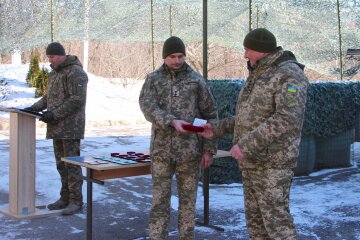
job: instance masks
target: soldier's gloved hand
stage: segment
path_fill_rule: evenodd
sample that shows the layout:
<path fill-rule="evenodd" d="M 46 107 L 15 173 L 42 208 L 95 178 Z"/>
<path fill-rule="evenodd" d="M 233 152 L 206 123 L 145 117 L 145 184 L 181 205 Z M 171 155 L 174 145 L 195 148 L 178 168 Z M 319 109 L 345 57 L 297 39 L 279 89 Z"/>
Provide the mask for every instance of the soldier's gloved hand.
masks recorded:
<path fill-rule="evenodd" d="M 44 122 L 47 123 L 51 122 L 55 120 L 54 117 L 54 116 L 53 112 L 50 111 L 46 111 L 42 113 L 42 117 L 39 120 Z"/>

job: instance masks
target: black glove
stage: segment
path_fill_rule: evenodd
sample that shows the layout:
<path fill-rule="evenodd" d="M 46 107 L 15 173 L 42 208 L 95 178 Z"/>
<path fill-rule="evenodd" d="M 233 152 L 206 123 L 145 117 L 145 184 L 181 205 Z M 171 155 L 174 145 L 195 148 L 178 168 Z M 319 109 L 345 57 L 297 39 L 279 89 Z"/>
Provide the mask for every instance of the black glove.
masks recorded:
<path fill-rule="evenodd" d="M 50 111 L 46 111 L 42 113 L 42 117 L 39 120 L 44 122 L 47 123 L 51 122 L 55 120 L 54 117 L 54 116 L 53 112 Z"/>

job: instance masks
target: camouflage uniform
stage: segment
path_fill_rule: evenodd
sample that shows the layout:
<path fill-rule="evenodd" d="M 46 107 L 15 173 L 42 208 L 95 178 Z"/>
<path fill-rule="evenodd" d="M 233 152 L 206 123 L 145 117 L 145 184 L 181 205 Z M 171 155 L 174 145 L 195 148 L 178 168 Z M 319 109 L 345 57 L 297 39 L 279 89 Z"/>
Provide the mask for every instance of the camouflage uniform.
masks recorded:
<path fill-rule="evenodd" d="M 46 94 L 37 102 L 32 105 L 33 109 L 38 111 L 47 110 L 53 112 L 55 121 L 48 122 L 46 138 L 53 139 L 54 152 L 58 171 L 61 177 L 62 187 L 60 193 L 61 199 L 67 202 L 72 202 L 78 205 L 82 205 L 82 181 L 70 175 L 72 173 L 82 177 L 81 167 L 66 163 L 61 161 L 61 157 L 72 156 L 80 156 L 80 139 L 84 139 L 85 121 L 86 92 L 88 79 L 87 74 L 83 71 L 81 63 L 76 56 L 67 55 L 65 60 L 57 68 L 50 72 L 47 84 Z"/>
<path fill-rule="evenodd" d="M 174 173 L 177 180 L 177 186 L 179 197 L 179 215 L 178 219 L 179 231 L 179 238 L 186 240 L 194 239 L 195 211 L 196 193 L 199 174 L 199 165 L 203 152 L 214 154 L 216 153 L 216 141 L 212 140 L 204 140 L 195 133 L 183 134 L 179 133 L 170 124 L 172 120 L 177 119 L 185 120 L 192 123 L 195 118 L 200 118 L 208 120 L 217 118 L 217 112 L 214 99 L 203 78 L 185 63 L 179 70 L 170 70 L 164 65 L 154 72 L 148 75 L 142 88 L 139 99 L 141 109 L 146 119 L 152 123 L 152 130 L 150 151 L 152 158 L 152 164 L 153 196 L 149 227 L 151 239 L 166 239 L 168 235 L 168 226 L 170 215 L 171 184 Z"/>
<path fill-rule="evenodd" d="M 234 133 L 233 144 L 238 144 L 240 148 L 245 154 L 245 159 L 237 163 L 242 171 L 246 213 L 247 227 L 251 239 L 282 239 L 287 240 L 296 238 L 296 232 L 289 209 L 289 194 L 293 173 L 293 169 L 296 165 L 301 137 L 301 131 L 305 108 L 308 81 L 303 72 L 304 65 L 299 64 L 293 54 L 278 47 L 277 51 L 260 60 L 254 68 L 250 68 L 250 74 L 239 96 L 236 112 L 236 116 L 219 121 L 218 124 L 214 124 L 214 136 L 220 136 L 226 133 Z"/>

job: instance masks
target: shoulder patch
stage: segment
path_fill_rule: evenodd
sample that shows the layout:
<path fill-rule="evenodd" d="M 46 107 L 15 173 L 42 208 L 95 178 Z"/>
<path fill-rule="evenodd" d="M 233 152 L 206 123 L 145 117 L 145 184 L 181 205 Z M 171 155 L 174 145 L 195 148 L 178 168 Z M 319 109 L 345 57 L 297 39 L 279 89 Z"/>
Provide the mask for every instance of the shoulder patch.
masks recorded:
<path fill-rule="evenodd" d="M 81 96 L 82 96 L 84 91 L 84 87 L 83 84 L 78 83 L 76 87 L 76 95 Z"/>
<path fill-rule="evenodd" d="M 296 87 L 292 86 L 288 86 L 287 91 L 292 93 L 296 93 L 298 90 Z"/>

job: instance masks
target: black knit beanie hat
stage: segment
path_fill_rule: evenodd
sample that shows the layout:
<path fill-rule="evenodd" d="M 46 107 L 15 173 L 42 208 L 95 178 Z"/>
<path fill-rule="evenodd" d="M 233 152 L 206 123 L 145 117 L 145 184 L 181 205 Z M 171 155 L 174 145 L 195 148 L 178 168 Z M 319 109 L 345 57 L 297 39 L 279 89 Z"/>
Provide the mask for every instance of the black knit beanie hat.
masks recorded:
<path fill-rule="evenodd" d="M 49 44 L 46 49 L 46 55 L 56 55 L 65 56 L 65 51 L 64 47 L 59 43 L 57 42 L 53 42 Z"/>
<path fill-rule="evenodd" d="M 266 53 L 270 53 L 275 51 L 277 47 L 277 44 L 275 36 L 268 30 L 264 28 L 258 28 L 249 32 L 244 39 L 243 45 L 247 48 L 258 52 Z"/>
<path fill-rule="evenodd" d="M 182 40 L 179 38 L 175 36 L 173 36 L 169 38 L 164 42 L 162 55 L 163 59 L 164 59 L 171 54 L 176 53 L 182 53 L 186 56 L 185 50 L 185 46 Z"/>

